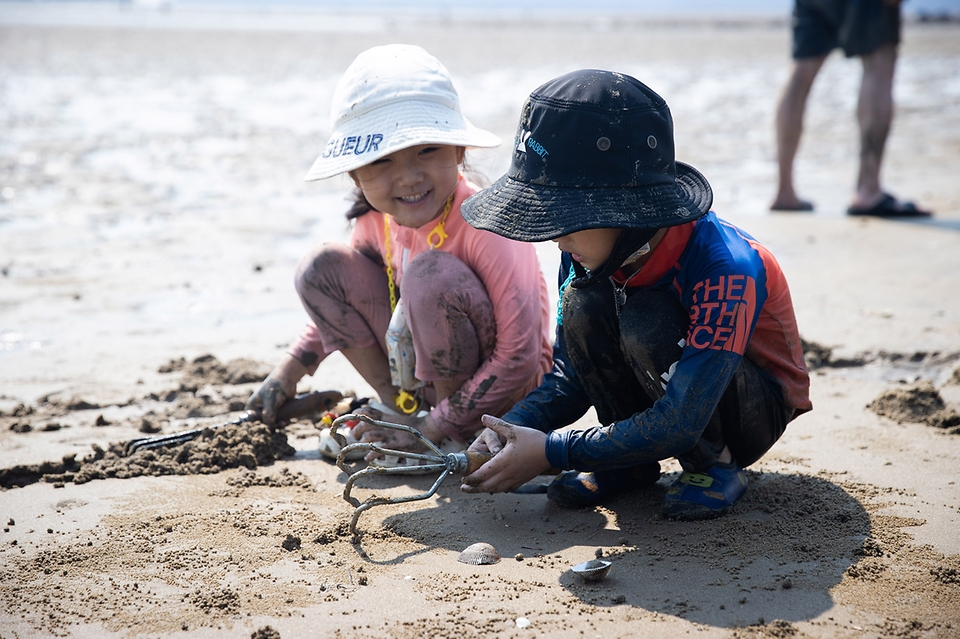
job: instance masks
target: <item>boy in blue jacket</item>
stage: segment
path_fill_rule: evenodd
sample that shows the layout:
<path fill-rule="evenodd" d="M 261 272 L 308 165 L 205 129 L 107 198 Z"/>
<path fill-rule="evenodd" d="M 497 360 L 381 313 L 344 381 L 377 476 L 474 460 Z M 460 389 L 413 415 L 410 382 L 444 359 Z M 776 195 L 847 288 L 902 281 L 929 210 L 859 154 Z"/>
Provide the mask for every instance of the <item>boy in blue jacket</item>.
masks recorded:
<path fill-rule="evenodd" d="M 497 453 L 492 460 L 463 480 L 466 493 L 511 491 L 550 468 L 565 470 L 548 486 L 548 498 L 569 508 L 591 506 L 612 495 L 654 484 L 660 477 L 659 461 L 676 456 L 685 470 L 667 491 L 662 513 L 674 519 L 706 519 L 727 513 L 748 486 L 743 468 L 759 459 L 779 438 L 790 420 L 811 409 L 808 378 L 788 285 L 774 257 L 752 237 L 711 213 L 712 189 L 697 169 L 675 161 L 672 118 L 665 100 L 635 78 L 607 71 L 581 70 L 556 78 L 533 92 L 523 108 L 510 170 L 497 182 L 464 202 L 461 215 L 473 226 L 524 242 L 554 240 L 563 252 L 560 273 L 561 298 L 553 367 L 538 387 L 500 419 L 484 416 L 485 429 L 472 448 Z M 602 425 L 584 430 L 557 432 L 581 417 L 592 405 Z"/>

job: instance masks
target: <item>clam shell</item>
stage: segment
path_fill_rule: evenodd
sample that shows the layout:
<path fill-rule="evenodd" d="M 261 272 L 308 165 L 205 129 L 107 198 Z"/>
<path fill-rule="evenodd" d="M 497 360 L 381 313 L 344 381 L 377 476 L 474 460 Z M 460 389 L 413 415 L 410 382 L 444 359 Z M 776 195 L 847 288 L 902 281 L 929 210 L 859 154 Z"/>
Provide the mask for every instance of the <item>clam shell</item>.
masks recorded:
<path fill-rule="evenodd" d="M 582 563 L 572 567 L 571 570 L 580 576 L 584 581 L 599 581 L 605 578 L 609 572 L 613 562 L 599 559 L 594 559 Z"/>
<path fill-rule="evenodd" d="M 484 542 L 480 542 L 471 545 L 462 551 L 458 557 L 458 561 L 462 563 L 474 565 L 482 565 L 495 564 L 500 561 L 500 556 L 493 546 Z"/>

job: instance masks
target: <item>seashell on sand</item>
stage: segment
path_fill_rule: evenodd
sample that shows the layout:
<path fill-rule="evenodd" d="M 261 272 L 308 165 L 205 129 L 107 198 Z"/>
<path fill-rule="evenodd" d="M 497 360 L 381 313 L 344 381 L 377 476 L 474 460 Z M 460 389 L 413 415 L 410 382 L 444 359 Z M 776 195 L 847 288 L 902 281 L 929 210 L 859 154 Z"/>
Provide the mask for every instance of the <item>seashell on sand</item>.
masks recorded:
<path fill-rule="evenodd" d="M 609 572 L 613 562 L 599 559 L 594 559 L 582 563 L 572 567 L 571 570 L 578 575 L 585 581 L 599 581 L 605 578 Z"/>
<path fill-rule="evenodd" d="M 484 542 L 480 542 L 471 545 L 462 551 L 458 557 L 458 562 L 474 565 L 484 565 L 495 564 L 500 561 L 500 556 L 493 546 Z"/>

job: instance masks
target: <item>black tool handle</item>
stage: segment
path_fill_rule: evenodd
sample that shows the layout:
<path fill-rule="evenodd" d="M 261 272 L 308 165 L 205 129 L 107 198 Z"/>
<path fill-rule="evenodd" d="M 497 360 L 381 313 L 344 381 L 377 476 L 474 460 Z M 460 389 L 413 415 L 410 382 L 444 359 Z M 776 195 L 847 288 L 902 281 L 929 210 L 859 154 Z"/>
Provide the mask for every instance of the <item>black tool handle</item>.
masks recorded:
<path fill-rule="evenodd" d="M 247 410 L 237 418 L 228 422 L 216 425 L 203 427 L 171 434 L 131 440 L 126 446 L 127 454 L 131 454 L 139 450 L 145 450 L 180 444 L 197 438 L 205 429 L 213 429 L 227 425 L 235 425 L 259 420 L 261 416 L 261 410 Z M 321 410 L 329 410 L 342 400 L 343 396 L 339 391 L 332 390 L 328 391 L 316 391 L 298 396 L 284 403 L 278 411 L 277 422 L 284 422 L 300 417 L 306 416 Z"/>
<path fill-rule="evenodd" d="M 329 410 L 342 400 L 343 396 L 339 391 L 333 390 L 326 391 L 316 391 L 298 396 L 284 403 L 279 409 L 277 415 L 277 422 L 283 422 L 309 415 L 315 412 Z"/>

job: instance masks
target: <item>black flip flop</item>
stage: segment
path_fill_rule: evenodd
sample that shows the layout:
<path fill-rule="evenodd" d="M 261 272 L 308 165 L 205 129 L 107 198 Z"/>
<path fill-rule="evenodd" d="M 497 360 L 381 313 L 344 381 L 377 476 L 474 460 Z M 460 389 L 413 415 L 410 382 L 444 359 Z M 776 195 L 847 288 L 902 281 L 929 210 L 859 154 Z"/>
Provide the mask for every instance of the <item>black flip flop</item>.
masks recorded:
<path fill-rule="evenodd" d="M 851 207 L 847 209 L 847 214 L 853 216 L 868 216 L 886 218 L 931 217 L 932 212 L 919 209 L 913 202 L 900 202 L 893 196 L 889 194 L 884 194 L 884 196 L 877 204 L 870 208 L 859 208 Z"/>
<path fill-rule="evenodd" d="M 771 205 L 770 210 L 777 212 L 813 212 L 815 207 L 813 203 L 805 200 L 800 200 L 798 205 L 794 206 L 780 205 L 775 204 Z"/>

